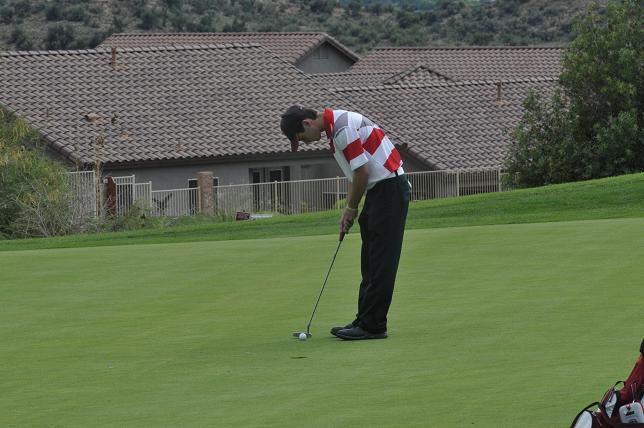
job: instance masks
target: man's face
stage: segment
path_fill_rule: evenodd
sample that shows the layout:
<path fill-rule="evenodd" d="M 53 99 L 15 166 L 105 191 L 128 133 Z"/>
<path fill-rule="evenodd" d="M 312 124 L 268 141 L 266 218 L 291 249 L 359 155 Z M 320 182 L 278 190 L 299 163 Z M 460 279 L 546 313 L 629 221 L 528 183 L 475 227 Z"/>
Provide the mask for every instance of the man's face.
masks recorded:
<path fill-rule="evenodd" d="M 312 124 L 312 120 L 306 119 L 302 121 L 304 132 L 296 133 L 295 137 L 301 142 L 308 143 L 321 140 L 321 131 L 316 129 Z"/>

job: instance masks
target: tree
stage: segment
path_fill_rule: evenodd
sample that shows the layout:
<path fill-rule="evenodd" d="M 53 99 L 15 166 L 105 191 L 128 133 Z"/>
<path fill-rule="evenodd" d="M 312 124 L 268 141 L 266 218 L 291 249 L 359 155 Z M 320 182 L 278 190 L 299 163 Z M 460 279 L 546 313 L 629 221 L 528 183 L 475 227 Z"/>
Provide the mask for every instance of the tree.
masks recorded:
<path fill-rule="evenodd" d="M 33 46 L 32 40 L 22 27 L 16 27 L 12 32 L 9 41 L 11 43 L 15 46 L 17 50 L 31 50 Z"/>
<path fill-rule="evenodd" d="M 335 0 L 314 0 L 310 2 L 309 8 L 311 12 L 315 14 L 322 14 L 326 15 L 330 14 L 333 10 L 335 6 Z"/>
<path fill-rule="evenodd" d="M 47 34 L 45 43 L 48 50 L 64 50 L 68 48 L 73 42 L 75 38 L 75 34 L 74 29 L 71 25 L 67 24 L 57 24 L 49 27 Z"/>
<path fill-rule="evenodd" d="M 71 230 L 70 213 L 70 194 L 66 180 L 65 167 L 46 156 L 39 134 L 22 121 L 0 109 L 0 237 L 52 236 L 66 233 Z"/>
<path fill-rule="evenodd" d="M 162 3 L 166 9 L 180 9 L 182 5 L 182 0 L 162 0 L 161 4 Z"/>
<path fill-rule="evenodd" d="M 223 31 L 226 32 L 242 32 L 246 31 L 246 25 L 244 21 L 239 19 L 236 16 L 231 24 L 227 24 L 223 27 Z"/>
<path fill-rule="evenodd" d="M 47 21 L 60 21 L 62 18 L 63 13 L 63 9 L 59 2 L 54 1 L 51 5 L 50 4 L 46 11 L 46 17 Z"/>
<path fill-rule="evenodd" d="M 177 11 L 170 16 L 170 23 L 172 28 L 177 32 L 181 32 L 185 30 L 189 26 L 190 22 L 186 16 L 181 11 Z"/>
<path fill-rule="evenodd" d="M 159 12 L 153 8 L 149 8 L 145 7 L 140 13 L 140 20 L 141 18 L 140 28 L 147 30 L 150 30 L 158 27 L 161 19 Z"/>
<path fill-rule="evenodd" d="M 26 0 L 22 0 L 17 2 L 13 5 L 14 9 L 15 15 L 20 18 L 24 18 L 28 17 L 31 11 L 31 2 Z"/>
<path fill-rule="evenodd" d="M 360 0 L 351 0 L 347 3 L 346 7 L 348 12 L 350 16 L 356 18 L 360 16 L 360 13 L 362 9 L 362 1 Z"/>
<path fill-rule="evenodd" d="M 125 23 L 123 19 L 116 15 L 114 15 L 112 21 L 112 23 L 110 29 L 110 33 L 120 33 L 124 31 L 125 27 Z"/>
<path fill-rule="evenodd" d="M 553 98 L 543 101 L 531 95 L 525 103 L 525 114 L 514 132 L 506 167 L 518 185 L 531 186 L 595 178 L 644 171 L 644 109 L 644 74 L 641 67 L 644 62 L 644 29 L 641 25 L 644 13 L 639 0 L 609 1 L 604 11 L 593 4 L 575 24 L 576 36 L 563 57 L 564 70 L 560 79 L 560 87 Z"/>
<path fill-rule="evenodd" d="M 372 14 L 376 16 L 380 16 L 383 11 L 383 6 L 381 2 L 380 1 L 376 1 L 368 6 L 367 5 L 367 10 Z"/>
<path fill-rule="evenodd" d="M 7 7 L 3 7 L 1 8 L 0 9 L 0 21 L 4 24 L 11 24 L 13 20 L 14 12 L 12 8 Z"/>
<path fill-rule="evenodd" d="M 77 5 L 68 8 L 64 10 L 64 16 L 67 21 L 80 22 L 84 21 L 86 18 L 86 14 L 85 7 L 81 5 Z"/>

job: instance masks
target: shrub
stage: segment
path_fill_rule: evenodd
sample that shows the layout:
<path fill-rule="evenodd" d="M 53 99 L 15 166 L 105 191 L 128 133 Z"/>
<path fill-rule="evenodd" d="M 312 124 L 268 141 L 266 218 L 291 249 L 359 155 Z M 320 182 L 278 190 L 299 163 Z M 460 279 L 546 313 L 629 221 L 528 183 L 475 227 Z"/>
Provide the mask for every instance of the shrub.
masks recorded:
<path fill-rule="evenodd" d="M 22 0 L 17 2 L 16 2 L 13 7 L 14 7 L 14 11 L 16 16 L 20 18 L 26 18 L 31 12 L 31 2 L 27 0 Z"/>
<path fill-rule="evenodd" d="M 4 24 L 11 24 L 13 20 L 14 10 L 8 7 L 3 7 L 1 8 L 0 9 L 0 21 Z"/>
<path fill-rule="evenodd" d="M 112 20 L 112 24 L 110 28 L 110 33 L 120 33 L 124 31 L 125 27 L 125 23 L 123 19 L 123 18 L 114 15 Z"/>
<path fill-rule="evenodd" d="M 39 135 L 24 122 L 0 109 L 0 234 L 9 237 L 50 236 L 67 233 L 71 230 L 70 211 L 70 195 L 66 179 L 66 171 L 64 166 L 48 158 Z"/>
<path fill-rule="evenodd" d="M 83 22 L 86 17 L 85 7 L 80 5 L 76 5 L 78 6 L 74 6 L 67 8 L 64 12 L 64 18 L 69 21 L 78 22 Z"/>
<path fill-rule="evenodd" d="M 22 27 L 16 27 L 12 32 L 8 41 L 13 44 L 17 50 L 31 50 L 33 46 L 32 40 L 24 30 Z"/>
<path fill-rule="evenodd" d="M 46 46 L 48 50 L 62 50 L 66 49 L 74 42 L 75 36 L 74 28 L 68 24 L 56 24 L 50 27 L 49 27 L 45 41 Z"/>
<path fill-rule="evenodd" d="M 63 9 L 61 5 L 57 2 L 54 2 L 47 8 L 46 13 L 46 19 L 49 21 L 58 21 L 62 20 L 63 13 Z"/>
<path fill-rule="evenodd" d="M 242 32 L 246 31 L 246 25 L 244 21 L 240 20 L 236 17 L 235 17 L 232 22 L 233 23 L 227 24 L 225 25 L 223 29 L 224 32 Z"/>
<path fill-rule="evenodd" d="M 160 23 L 161 17 L 160 13 L 155 9 L 148 8 L 146 7 L 141 11 L 140 16 L 141 23 L 139 24 L 140 28 L 147 30 L 158 28 Z"/>

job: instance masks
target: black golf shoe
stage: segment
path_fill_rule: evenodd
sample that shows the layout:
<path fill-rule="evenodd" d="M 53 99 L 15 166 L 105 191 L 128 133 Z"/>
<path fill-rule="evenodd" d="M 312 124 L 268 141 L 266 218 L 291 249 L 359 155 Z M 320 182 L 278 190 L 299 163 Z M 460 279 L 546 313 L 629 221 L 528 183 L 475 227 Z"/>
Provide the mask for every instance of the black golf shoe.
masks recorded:
<path fill-rule="evenodd" d="M 344 326 L 340 326 L 332 327 L 330 331 L 331 334 L 335 336 L 337 336 L 337 333 L 341 330 L 346 329 L 350 329 L 354 327 L 353 323 L 350 323 Z"/>
<path fill-rule="evenodd" d="M 354 340 L 377 339 L 384 339 L 388 337 L 387 331 L 380 333 L 371 333 L 365 330 L 358 326 L 353 326 L 349 328 L 342 329 L 336 332 L 335 336 L 344 340 Z"/>

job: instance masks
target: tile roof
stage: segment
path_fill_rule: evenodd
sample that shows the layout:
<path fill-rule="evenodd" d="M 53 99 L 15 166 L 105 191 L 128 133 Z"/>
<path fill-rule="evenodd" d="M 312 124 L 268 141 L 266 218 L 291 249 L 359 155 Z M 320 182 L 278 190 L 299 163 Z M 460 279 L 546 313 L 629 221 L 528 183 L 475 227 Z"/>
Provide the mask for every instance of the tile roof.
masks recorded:
<path fill-rule="evenodd" d="M 409 84 L 413 85 L 437 82 L 442 82 L 451 81 L 449 78 L 433 71 L 422 65 L 411 68 L 400 73 L 384 72 L 359 72 L 319 73 L 310 76 L 315 80 L 326 87 L 333 89 L 338 89 L 354 87 L 377 86 L 397 84 Z"/>
<path fill-rule="evenodd" d="M 385 72 L 372 82 L 373 76 L 349 77 L 339 72 L 329 84 L 318 76 L 308 76 L 263 47 L 249 44 L 230 44 L 181 47 L 115 49 L 115 62 L 110 49 L 68 51 L 0 53 L 0 106 L 15 112 L 39 130 L 55 149 L 73 162 L 91 164 L 95 160 L 96 141 L 103 135 L 102 159 L 109 163 L 190 160 L 262 155 L 290 156 L 290 146 L 278 127 L 279 116 L 287 106 L 297 102 L 315 109 L 327 106 L 358 111 L 372 118 L 390 134 L 396 143 L 406 146 L 406 151 L 429 167 L 443 169 L 456 168 L 501 167 L 509 139 L 503 131 L 515 125 L 522 114 L 522 102 L 530 87 L 549 95 L 557 83 L 555 78 L 506 79 L 501 83 L 502 101 L 496 102 L 497 86 L 493 80 L 480 81 L 416 83 L 435 76 L 434 70 L 422 65 L 394 76 Z M 323 141 L 300 147 L 305 153 L 326 150 L 327 144 Z"/>
<path fill-rule="evenodd" d="M 357 73 L 378 72 L 402 73 L 423 66 L 428 70 L 456 81 L 467 80 L 481 80 L 490 79 L 494 80 L 541 77 L 558 77 L 562 70 L 561 57 L 564 51 L 563 47 L 479 47 L 457 48 L 426 48 L 377 48 L 362 56 L 360 60 L 351 67 L 349 71 Z"/>
<path fill-rule="evenodd" d="M 291 149 L 277 125 L 280 115 L 287 106 L 297 102 L 313 106 L 331 105 L 338 102 L 333 96 L 302 73 L 261 46 L 242 44 L 231 44 L 218 46 L 116 49 L 114 65 L 110 49 L 38 52 L 0 52 L 0 105 L 24 118 L 44 135 L 51 147 L 73 162 L 94 163 L 96 139 L 104 134 L 106 142 L 102 151 L 105 162 L 125 162 L 206 158 L 222 156 L 284 153 Z M 325 149 L 327 144 L 322 142 L 302 148 L 311 151 Z"/>
<path fill-rule="evenodd" d="M 521 80 L 517 79 L 499 82 L 487 81 L 476 81 L 452 83 L 436 83 L 416 86 L 398 85 L 345 89 L 340 92 L 345 101 L 358 107 L 391 135 L 394 143 L 407 145 L 405 150 L 434 169 L 466 169 L 490 167 L 497 168 L 502 167 L 506 149 L 510 140 L 505 131 L 515 126 L 523 113 L 522 102 L 531 88 L 545 95 L 552 94 L 558 80 L 551 78 Z M 501 99 L 497 101 L 497 93 L 500 83 Z"/>
<path fill-rule="evenodd" d="M 213 44 L 242 43 L 259 44 L 290 63 L 295 64 L 316 48 L 326 42 L 334 46 L 354 61 L 360 59 L 357 55 L 334 38 L 323 32 L 228 32 L 224 33 L 125 33 L 113 34 L 100 44 L 98 48 L 108 48 L 112 47 L 123 48 L 148 47 L 179 46 Z"/>
<path fill-rule="evenodd" d="M 366 73 L 344 72 L 338 73 L 318 73 L 310 75 L 312 79 L 324 86 L 330 88 L 338 88 L 372 86 L 380 86 L 386 81 L 392 78 L 393 73 L 389 72 L 381 73 Z"/>
<path fill-rule="evenodd" d="M 383 81 L 384 85 L 400 84 L 403 85 L 414 85 L 438 82 L 448 82 L 453 81 L 451 78 L 434 71 L 423 65 L 417 66 L 396 74 Z"/>

